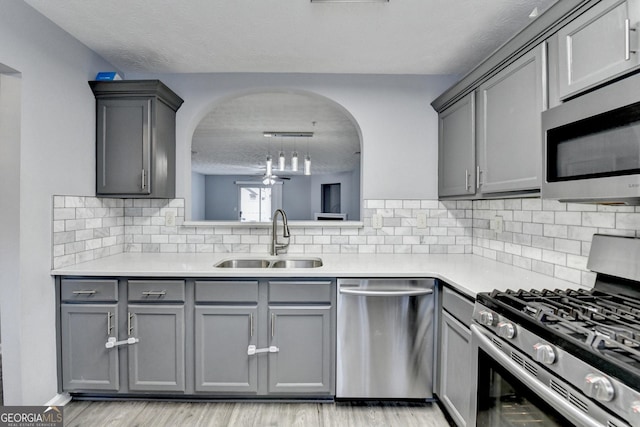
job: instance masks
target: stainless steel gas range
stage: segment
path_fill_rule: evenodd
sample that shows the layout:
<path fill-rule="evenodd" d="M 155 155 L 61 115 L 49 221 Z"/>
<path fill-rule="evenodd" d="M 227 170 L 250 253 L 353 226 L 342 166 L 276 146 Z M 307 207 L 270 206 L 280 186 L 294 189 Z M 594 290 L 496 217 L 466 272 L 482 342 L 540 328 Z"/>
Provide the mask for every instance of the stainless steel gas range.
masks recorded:
<path fill-rule="evenodd" d="M 478 294 L 471 329 L 477 387 L 473 401 L 475 418 L 470 425 L 487 426 L 567 425 L 620 427 L 627 426 L 640 427 L 640 238 L 594 235 L 587 268 L 598 273 L 594 289 L 534 290 L 510 290 Z"/>

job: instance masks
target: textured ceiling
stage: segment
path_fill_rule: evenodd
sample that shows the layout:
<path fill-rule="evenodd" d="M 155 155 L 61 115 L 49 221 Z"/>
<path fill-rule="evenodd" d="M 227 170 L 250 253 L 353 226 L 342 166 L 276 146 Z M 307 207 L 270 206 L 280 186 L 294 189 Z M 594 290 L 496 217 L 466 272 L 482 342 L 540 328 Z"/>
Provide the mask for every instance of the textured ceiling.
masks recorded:
<path fill-rule="evenodd" d="M 299 174 L 302 174 L 303 159 L 308 150 L 312 160 L 312 174 L 324 174 L 350 171 L 356 168 L 360 160 L 360 143 L 358 131 L 349 117 L 338 107 L 323 98 L 301 94 L 285 92 L 268 92 L 237 97 L 215 107 L 200 123 L 196 129 L 192 141 L 192 170 L 204 174 L 215 174 L 244 175 L 265 174 L 266 155 L 270 152 L 274 160 L 274 173 L 281 177 L 297 174 L 290 171 L 290 160 L 294 145 L 299 157 Z M 314 132 L 313 137 L 296 138 L 282 137 L 267 138 L 263 136 L 264 131 Z M 286 170 L 281 172 L 275 167 L 280 149 L 286 153 Z"/>
<path fill-rule="evenodd" d="M 306 0 L 26 0 L 30 5 L 125 73 L 184 73 L 239 72 L 408 74 L 464 74 L 531 21 L 529 15 L 536 6 L 541 13 L 556 0 L 391 0 L 387 3 L 312 3 Z M 210 174 L 262 174 L 269 145 L 262 131 L 312 131 L 316 133 L 309 141 L 313 174 L 351 170 L 359 161 L 359 137 L 355 126 L 341 110 L 323 99 L 288 92 L 251 95 L 231 100 L 213 110 L 197 128 L 192 143 L 192 164 L 195 171 Z M 269 148 L 275 160 L 283 143 L 289 161 L 294 141 L 275 138 Z M 306 151 L 306 141 L 298 138 L 297 150 L 301 159 Z M 283 177 L 289 173 L 276 171 Z"/>
<path fill-rule="evenodd" d="M 528 23 L 530 11 L 536 6 L 541 12 L 556 0 L 391 0 L 387 3 L 312 3 L 308 0 L 48 0 L 24 0 L 29 4 L 124 72 L 167 73 L 220 72 L 292 72 L 315 73 L 418 74 L 464 74 Z"/>

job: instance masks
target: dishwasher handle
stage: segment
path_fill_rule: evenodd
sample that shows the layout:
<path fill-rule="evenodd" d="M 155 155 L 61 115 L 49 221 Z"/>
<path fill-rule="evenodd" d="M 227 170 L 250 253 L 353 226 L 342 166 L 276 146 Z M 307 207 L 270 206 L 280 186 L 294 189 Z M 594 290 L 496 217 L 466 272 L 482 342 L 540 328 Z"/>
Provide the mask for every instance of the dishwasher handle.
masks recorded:
<path fill-rule="evenodd" d="M 433 289 L 422 288 L 418 288 L 409 290 L 406 289 L 402 290 L 368 290 L 355 288 L 340 288 L 339 292 L 343 294 L 361 296 L 386 296 L 390 297 L 407 296 L 419 296 L 431 294 L 433 293 Z"/>

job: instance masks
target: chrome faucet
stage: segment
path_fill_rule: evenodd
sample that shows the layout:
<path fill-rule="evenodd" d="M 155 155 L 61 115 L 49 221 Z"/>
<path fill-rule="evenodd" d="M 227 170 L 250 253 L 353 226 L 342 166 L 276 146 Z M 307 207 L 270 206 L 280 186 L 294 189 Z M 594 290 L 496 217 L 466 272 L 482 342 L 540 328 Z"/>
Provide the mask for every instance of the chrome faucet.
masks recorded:
<path fill-rule="evenodd" d="M 286 215 L 283 209 L 276 209 L 272 217 L 272 238 L 270 252 L 271 255 L 277 255 L 280 250 L 286 252 L 289 245 L 290 234 Z M 277 232 L 277 217 L 279 213 L 282 217 L 283 227 L 283 237 L 287 239 L 286 243 L 278 243 Z"/>

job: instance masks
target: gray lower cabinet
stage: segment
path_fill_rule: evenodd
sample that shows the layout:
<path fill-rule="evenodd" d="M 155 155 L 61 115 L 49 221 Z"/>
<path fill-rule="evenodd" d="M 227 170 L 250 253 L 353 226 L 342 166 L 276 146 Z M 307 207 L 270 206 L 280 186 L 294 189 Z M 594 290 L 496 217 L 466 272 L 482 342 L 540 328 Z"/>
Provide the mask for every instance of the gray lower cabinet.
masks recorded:
<path fill-rule="evenodd" d="M 478 171 L 476 187 L 483 194 L 501 192 L 533 190 L 539 190 L 541 183 L 541 162 L 542 144 L 541 113 L 546 107 L 543 78 L 546 72 L 546 62 L 545 43 L 522 56 L 479 87 L 477 91 L 477 115 L 478 119 L 477 150 Z"/>
<path fill-rule="evenodd" d="M 195 284 L 195 392 L 222 395 L 331 396 L 335 392 L 335 281 L 330 280 L 197 280 Z"/>
<path fill-rule="evenodd" d="M 258 313 L 257 306 L 195 306 L 195 391 L 200 392 L 246 393 L 256 394 L 258 390 L 258 357 L 248 355 L 248 349 L 250 345 L 257 345 L 256 321 Z M 202 286 L 216 286 L 212 284 L 202 284 Z"/>
<path fill-rule="evenodd" d="M 440 197 L 447 196 L 462 196 L 475 194 L 476 185 L 475 134 L 475 94 L 472 92 L 439 114 L 439 145 L 438 192 Z"/>
<path fill-rule="evenodd" d="M 470 426 L 470 420 L 474 418 L 471 413 L 471 405 L 475 390 L 472 386 L 476 380 L 471 377 L 473 370 L 471 352 L 471 332 L 469 328 L 474 304 L 469 300 L 451 289 L 445 287 L 442 294 L 443 306 L 441 321 L 440 354 L 440 366 L 439 397 L 442 403 L 457 426 L 464 427 Z"/>
<path fill-rule="evenodd" d="M 119 387 L 119 373 L 118 354 L 106 348 L 105 345 L 108 339 L 115 336 L 115 326 L 118 322 L 117 309 L 117 304 L 63 304 L 61 306 L 60 334 L 61 340 L 62 388 L 67 391 L 82 390 L 108 390 L 117 391 Z"/>
<path fill-rule="evenodd" d="M 212 279 L 202 280 L 109 278 L 105 279 L 58 278 L 56 282 L 58 297 L 59 391 L 102 396 L 137 395 L 212 397 L 261 397 L 265 396 L 323 398 L 335 395 L 335 324 L 336 279 Z"/>
<path fill-rule="evenodd" d="M 128 385 L 130 391 L 185 391 L 185 280 L 159 280 L 127 280 L 127 313 L 126 338 L 134 338 L 138 340 L 135 344 L 128 345 Z"/>
<path fill-rule="evenodd" d="M 140 341 L 129 346 L 128 360 L 129 364 L 129 391 L 185 391 L 185 322 L 184 307 L 180 305 L 137 305 L 129 304 L 128 309 L 128 337 L 134 337 Z"/>
<path fill-rule="evenodd" d="M 120 389 L 119 374 L 119 360 L 117 352 L 113 352 L 106 348 L 106 344 L 110 337 L 117 339 L 118 329 L 118 306 L 117 279 L 62 279 L 58 291 L 60 297 L 58 334 L 60 346 L 60 356 L 59 365 L 61 372 L 61 388 L 66 391 L 90 391 L 97 390 L 116 391 Z"/>
<path fill-rule="evenodd" d="M 557 62 L 558 76 L 558 94 L 561 100 L 576 95 L 580 92 L 637 68 L 640 64 L 640 0 L 603 0 L 559 30 L 556 36 L 558 45 L 557 56 L 552 56 L 551 60 Z"/>
<path fill-rule="evenodd" d="M 331 305 L 322 306 L 271 307 L 269 311 L 271 324 L 270 345 L 278 348 L 278 352 L 270 354 L 269 361 L 269 392 L 290 394 L 297 393 L 329 393 L 331 389 L 331 340 L 332 336 L 331 325 Z"/>

